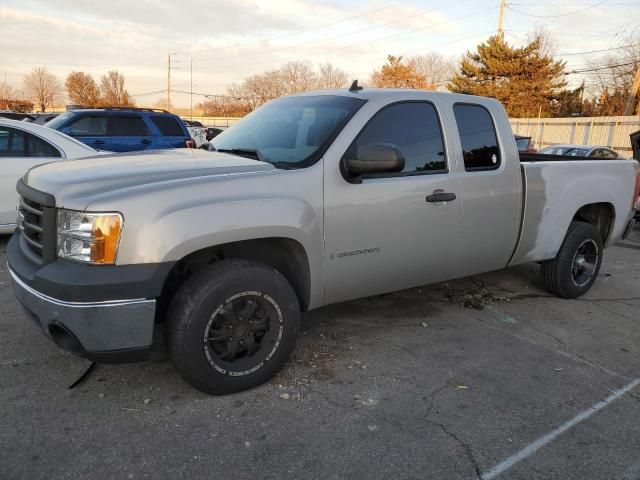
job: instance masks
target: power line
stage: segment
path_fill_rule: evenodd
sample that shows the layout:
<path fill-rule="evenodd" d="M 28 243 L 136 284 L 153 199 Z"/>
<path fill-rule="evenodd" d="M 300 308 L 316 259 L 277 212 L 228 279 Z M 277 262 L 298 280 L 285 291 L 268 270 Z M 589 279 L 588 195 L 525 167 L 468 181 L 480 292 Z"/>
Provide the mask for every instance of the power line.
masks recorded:
<path fill-rule="evenodd" d="M 478 15 L 499 8 L 494 6 L 442 22 L 430 24 L 430 25 L 386 36 L 371 40 L 344 46 L 337 47 L 302 55 L 291 56 L 283 59 L 274 59 L 265 61 L 257 62 L 233 64 L 221 65 L 217 66 L 218 69 L 227 69 L 233 67 L 238 67 L 251 66 L 263 64 L 271 64 L 291 60 L 295 60 L 307 57 L 320 55 L 337 50 L 342 51 L 356 47 L 382 41 L 401 36 L 410 34 L 427 29 L 444 25 L 460 20 Z"/>
<path fill-rule="evenodd" d="M 404 3 L 405 2 L 397 2 L 392 4 L 391 4 L 384 7 L 366 11 L 360 14 L 345 18 L 341 20 L 319 26 L 314 28 L 302 30 L 293 33 L 262 39 L 228 47 L 229 48 L 238 48 L 242 47 L 280 39 L 299 35 L 319 30 L 355 19 L 363 17 Z"/>
<path fill-rule="evenodd" d="M 537 15 L 531 14 L 514 9 L 509 6 L 507 8 L 516 13 L 527 16 L 535 18 L 554 18 L 573 15 L 595 8 L 607 2 L 609 0 L 602 0 L 601 2 L 594 4 L 588 6 L 582 9 L 570 12 L 557 14 L 553 15 Z"/>
<path fill-rule="evenodd" d="M 222 59 L 255 56 L 262 56 L 273 53 L 298 48 L 320 43 L 342 37 L 349 36 L 368 31 L 400 22 L 409 18 L 414 18 L 423 16 L 464 2 L 469 0 L 458 0 L 417 15 L 415 13 L 387 22 L 358 30 L 347 32 L 300 44 L 286 46 L 265 51 L 240 55 L 231 55 L 220 57 L 208 57 L 204 62 L 217 61 Z"/>

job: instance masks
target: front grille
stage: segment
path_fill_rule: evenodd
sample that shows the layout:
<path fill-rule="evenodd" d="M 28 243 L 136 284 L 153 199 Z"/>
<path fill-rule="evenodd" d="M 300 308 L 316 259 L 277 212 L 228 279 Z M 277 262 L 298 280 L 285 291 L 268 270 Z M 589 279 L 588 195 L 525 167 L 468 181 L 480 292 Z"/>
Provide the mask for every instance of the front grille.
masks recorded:
<path fill-rule="evenodd" d="M 43 233 L 44 207 L 36 202 L 20 196 L 18 208 L 18 228 L 22 231 L 24 240 L 32 251 L 41 258 L 43 255 Z"/>
<path fill-rule="evenodd" d="M 18 227 L 21 232 L 21 247 L 24 253 L 35 262 L 45 264 L 54 260 L 56 256 L 56 235 L 55 200 L 53 196 L 29 187 L 21 179 L 17 186 L 19 197 L 17 212 L 17 221 Z"/>

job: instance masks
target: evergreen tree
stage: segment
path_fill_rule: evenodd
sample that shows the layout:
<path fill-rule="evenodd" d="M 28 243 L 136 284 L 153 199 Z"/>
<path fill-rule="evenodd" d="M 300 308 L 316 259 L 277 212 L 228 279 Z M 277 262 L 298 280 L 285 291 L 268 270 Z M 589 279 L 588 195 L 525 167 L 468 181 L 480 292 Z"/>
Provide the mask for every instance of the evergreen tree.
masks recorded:
<path fill-rule="evenodd" d="M 502 102 L 511 118 L 536 116 L 540 113 L 544 116 L 548 116 L 552 113 L 558 94 L 566 85 L 564 74 L 565 62 L 554 60 L 552 56 L 545 52 L 543 36 L 537 34 L 529 44 L 518 48 L 510 46 L 505 40 L 503 34 L 497 34 L 478 46 L 476 53 L 468 52 L 462 59 L 459 71 L 448 85 L 449 91 L 491 97 Z"/>

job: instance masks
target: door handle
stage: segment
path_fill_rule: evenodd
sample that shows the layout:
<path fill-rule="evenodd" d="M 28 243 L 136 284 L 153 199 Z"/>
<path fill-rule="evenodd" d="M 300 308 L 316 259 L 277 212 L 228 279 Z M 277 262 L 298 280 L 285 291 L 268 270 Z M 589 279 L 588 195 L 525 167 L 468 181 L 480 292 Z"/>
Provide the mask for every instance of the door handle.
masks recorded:
<path fill-rule="evenodd" d="M 433 192 L 433 194 L 426 196 L 426 202 L 435 203 L 452 201 L 456 199 L 456 195 L 453 193 L 444 192 L 444 190 L 438 189 Z"/>
<path fill-rule="evenodd" d="M 96 145 L 104 145 L 105 143 L 104 141 L 100 140 L 95 140 L 93 143 Z"/>
<path fill-rule="evenodd" d="M 140 143 L 147 145 L 152 143 L 151 140 L 145 139 L 144 139 L 140 141 L 142 142 Z"/>

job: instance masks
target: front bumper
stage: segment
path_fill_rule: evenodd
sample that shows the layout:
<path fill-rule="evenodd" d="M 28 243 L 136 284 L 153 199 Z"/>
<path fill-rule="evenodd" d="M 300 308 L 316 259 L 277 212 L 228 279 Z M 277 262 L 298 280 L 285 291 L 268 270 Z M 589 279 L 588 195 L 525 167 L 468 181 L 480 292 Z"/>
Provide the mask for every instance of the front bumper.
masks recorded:
<path fill-rule="evenodd" d="M 8 270 L 13 280 L 14 293 L 28 315 L 44 334 L 62 348 L 85 358 L 106 363 L 121 363 L 147 360 L 153 340 L 153 330 L 156 318 L 156 298 L 161 297 L 165 280 L 172 266 L 170 263 L 111 266 L 85 265 L 58 259 L 44 265 L 33 262 L 21 247 L 21 232 L 15 232 L 7 247 Z"/>
<path fill-rule="evenodd" d="M 99 302 L 71 302 L 55 299 L 33 289 L 23 282 L 13 271 L 9 269 L 13 281 L 14 293 L 28 315 L 45 335 L 62 348 L 87 359 L 107 363 L 117 363 L 143 361 L 148 359 L 153 337 L 156 299 L 135 299 Z"/>

